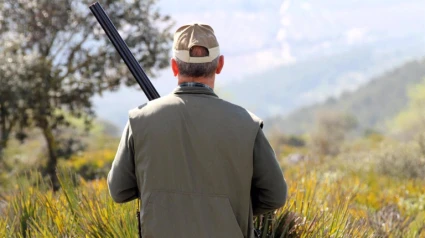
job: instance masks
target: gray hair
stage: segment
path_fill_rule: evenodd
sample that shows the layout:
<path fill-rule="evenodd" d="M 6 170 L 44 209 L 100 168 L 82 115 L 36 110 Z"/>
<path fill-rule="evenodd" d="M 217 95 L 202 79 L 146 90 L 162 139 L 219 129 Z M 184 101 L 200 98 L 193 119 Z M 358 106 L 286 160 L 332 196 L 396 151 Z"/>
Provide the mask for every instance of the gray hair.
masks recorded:
<path fill-rule="evenodd" d="M 196 78 L 201 77 L 210 77 L 214 75 L 218 65 L 219 56 L 213 60 L 213 61 L 205 63 L 187 63 L 176 58 L 175 59 L 177 63 L 177 66 L 179 70 L 179 74 L 183 76 Z M 208 56 L 209 54 L 208 49 L 204 48 L 206 47 L 195 46 L 190 49 L 190 56 L 193 57 L 201 57 Z"/>

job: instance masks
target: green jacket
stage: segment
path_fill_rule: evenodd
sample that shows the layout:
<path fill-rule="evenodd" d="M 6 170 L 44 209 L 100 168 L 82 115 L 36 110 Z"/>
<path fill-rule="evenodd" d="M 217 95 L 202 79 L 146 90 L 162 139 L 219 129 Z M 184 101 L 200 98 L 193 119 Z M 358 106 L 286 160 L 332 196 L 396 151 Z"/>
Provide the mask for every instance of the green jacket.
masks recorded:
<path fill-rule="evenodd" d="M 220 99 L 210 89 L 197 87 L 178 88 L 171 94 L 150 102 L 129 112 L 129 122 L 124 130 L 118 150 L 108 177 L 108 183 L 110 194 L 115 201 L 121 203 L 141 197 L 141 212 L 142 234 L 144 238 L 168 238 L 172 237 L 197 238 L 203 237 L 222 238 L 253 237 L 253 216 L 271 211 L 283 206 L 287 192 L 286 184 L 273 150 L 262 132 L 262 121 L 243 108 Z"/>

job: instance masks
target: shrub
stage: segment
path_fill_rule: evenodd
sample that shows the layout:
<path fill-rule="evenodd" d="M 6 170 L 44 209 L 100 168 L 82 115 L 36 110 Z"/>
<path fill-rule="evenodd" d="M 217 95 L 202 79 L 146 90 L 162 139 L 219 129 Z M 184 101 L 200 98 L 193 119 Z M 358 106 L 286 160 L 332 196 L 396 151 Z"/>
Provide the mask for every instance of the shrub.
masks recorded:
<path fill-rule="evenodd" d="M 383 148 L 375 154 L 376 169 L 379 173 L 400 178 L 412 179 L 423 178 L 425 175 L 425 159 L 420 148 L 417 144 L 411 143 L 409 144 L 403 144 L 391 146 L 387 146 Z"/>
<path fill-rule="evenodd" d="M 83 152 L 73 156 L 68 160 L 60 162 L 68 168 L 70 168 L 86 180 L 91 180 L 98 179 L 106 177 L 110 169 L 116 151 L 111 149 L 104 149 L 100 150 Z"/>
<path fill-rule="evenodd" d="M 315 128 L 312 132 L 310 136 L 310 146 L 313 153 L 318 155 L 322 155 L 324 156 L 329 155 L 333 156 L 339 154 L 341 147 L 349 132 L 357 126 L 357 121 L 354 116 L 337 111 L 320 111 L 316 116 Z"/>

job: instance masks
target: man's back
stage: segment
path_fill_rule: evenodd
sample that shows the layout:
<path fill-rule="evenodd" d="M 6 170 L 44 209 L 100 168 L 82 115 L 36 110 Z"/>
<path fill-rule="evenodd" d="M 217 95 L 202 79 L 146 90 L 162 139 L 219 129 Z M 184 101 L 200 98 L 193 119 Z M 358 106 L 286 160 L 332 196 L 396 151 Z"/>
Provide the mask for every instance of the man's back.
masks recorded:
<path fill-rule="evenodd" d="M 171 61 L 171 68 L 178 81 L 179 86 L 172 94 L 150 102 L 130 112 L 129 122 L 124 130 L 108 179 L 109 192 L 114 200 L 121 203 L 141 198 L 141 217 L 143 237 L 167 238 L 172 237 L 181 238 L 218 237 L 222 238 L 253 237 L 252 217 L 277 209 L 284 204 L 286 197 L 286 184 L 272 148 L 261 130 L 262 121 L 244 109 L 220 99 L 213 92 L 215 75 L 220 73 L 224 64 L 224 58 L 220 53 L 219 46 L 213 30 L 209 25 L 195 23 L 178 28 L 174 35 L 173 54 Z"/>
<path fill-rule="evenodd" d="M 169 237 L 173 234 L 183 234 L 175 237 L 248 237 L 248 231 L 252 229 L 250 206 L 251 181 L 253 173 L 253 151 L 254 143 L 261 121 L 245 110 L 218 98 L 206 88 L 179 88 L 175 93 L 153 102 L 130 113 L 130 123 L 134 141 L 136 170 L 144 204 L 142 208 L 142 228 L 145 237 Z"/>

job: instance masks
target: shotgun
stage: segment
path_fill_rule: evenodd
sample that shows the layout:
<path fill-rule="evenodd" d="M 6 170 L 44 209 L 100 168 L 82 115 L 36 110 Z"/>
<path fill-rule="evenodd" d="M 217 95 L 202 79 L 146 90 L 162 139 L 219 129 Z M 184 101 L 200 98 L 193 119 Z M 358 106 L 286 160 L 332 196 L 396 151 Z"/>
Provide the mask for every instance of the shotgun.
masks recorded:
<path fill-rule="evenodd" d="M 91 11 L 105 32 L 111 42 L 127 66 L 146 96 L 149 100 L 153 100 L 159 98 L 160 96 L 138 62 L 133 55 L 115 27 L 101 6 L 98 2 L 97 2 L 89 6 Z M 137 216 L 139 237 L 142 237 L 141 231 L 140 210 L 140 197 L 137 200 L 137 208 L 136 212 Z"/>

